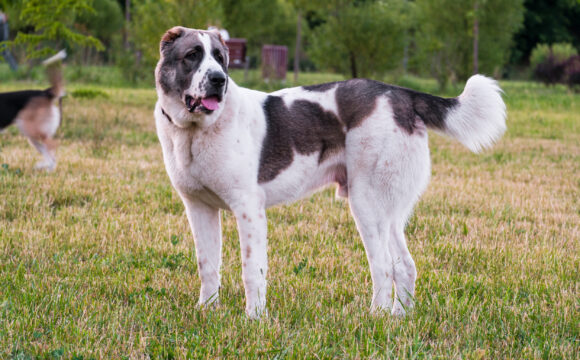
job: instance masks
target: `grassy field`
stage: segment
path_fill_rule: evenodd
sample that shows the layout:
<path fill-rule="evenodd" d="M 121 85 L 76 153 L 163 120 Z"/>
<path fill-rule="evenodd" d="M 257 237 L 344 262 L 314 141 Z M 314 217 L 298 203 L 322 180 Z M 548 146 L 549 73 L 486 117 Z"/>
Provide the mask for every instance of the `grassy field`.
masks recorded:
<path fill-rule="evenodd" d="M 502 82 L 508 107 L 508 133 L 493 150 L 474 156 L 459 144 L 431 134 L 433 177 L 407 228 L 408 242 L 418 268 L 416 309 L 404 319 L 370 315 L 371 281 L 365 254 L 346 202 L 335 200 L 332 188 L 295 204 L 269 210 L 269 319 L 259 322 L 246 320 L 237 234 L 232 214 L 223 213 L 224 241 L 221 304 L 213 313 L 196 308 L 199 286 L 193 241 L 181 204 L 164 170 L 151 112 L 156 98 L 153 88 L 132 89 L 70 84 L 64 104 L 64 121 L 60 131 L 59 165 L 53 174 L 32 170 L 38 156 L 13 127 L 0 136 L 0 359 L 32 359 L 339 358 L 577 359 L 580 355 L 580 260 L 580 97 L 561 87 L 548 88 L 533 83 Z M 434 91 L 435 83 L 404 77 L 404 85 Z M 42 84 L 1 82 L 0 91 L 37 87 Z M 333 76 L 301 76 L 304 83 L 334 80 Z"/>

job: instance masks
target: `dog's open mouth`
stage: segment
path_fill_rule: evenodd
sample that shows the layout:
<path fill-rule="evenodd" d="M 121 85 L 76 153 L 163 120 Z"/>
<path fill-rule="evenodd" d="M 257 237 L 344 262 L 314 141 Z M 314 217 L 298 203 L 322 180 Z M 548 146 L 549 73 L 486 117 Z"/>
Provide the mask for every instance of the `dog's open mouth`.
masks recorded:
<path fill-rule="evenodd" d="M 194 113 L 200 113 L 202 112 L 207 114 L 211 113 L 219 108 L 219 104 L 221 100 L 219 96 L 215 95 L 209 96 L 202 98 L 194 98 L 190 95 L 186 95 L 185 99 L 185 103 L 187 108 L 189 112 Z"/>

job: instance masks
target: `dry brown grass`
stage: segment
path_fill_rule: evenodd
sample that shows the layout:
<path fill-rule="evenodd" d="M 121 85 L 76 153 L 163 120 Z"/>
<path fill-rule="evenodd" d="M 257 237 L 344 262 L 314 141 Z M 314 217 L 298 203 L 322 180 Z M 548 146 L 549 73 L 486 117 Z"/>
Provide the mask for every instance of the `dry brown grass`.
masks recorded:
<path fill-rule="evenodd" d="M 433 178 L 407 228 L 407 236 L 418 267 L 417 309 L 405 319 L 368 315 L 371 287 L 365 255 L 346 202 L 334 199 L 331 189 L 292 205 L 269 210 L 270 319 L 260 323 L 244 319 L 239 253 L 234 218 L 224 212 L 224 255 L 222 305 L 212 313 L 195 307 L 199 286 L 192 238 L 181 205 L 166 176 L 152 118 L 154 90 L 99 89 L 95 98 L 66 98 L 64 123 L 60 131 L 59 165 L 54 173 L 35 172 L 32 166 L 39 156 L 13 128 L 0 136 L 0 189 L 0 358 L 214 358 L 218 357 L 363 358 L 578 358 L 580 175 L 579 97 L 559 88 L 548 89 L 525 83 L 504 83 L 509 112 L 509 133 L 492 151 L 474 156 L 458 144 L 432 134 Z"/>

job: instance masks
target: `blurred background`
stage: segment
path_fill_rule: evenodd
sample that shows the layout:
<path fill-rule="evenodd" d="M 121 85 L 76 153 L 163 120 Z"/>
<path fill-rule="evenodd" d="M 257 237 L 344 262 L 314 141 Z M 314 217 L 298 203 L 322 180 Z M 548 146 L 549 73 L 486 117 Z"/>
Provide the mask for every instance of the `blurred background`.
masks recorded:
<path fill-rule="evenodd" d="M 404 78 L 410 76 L 435 79 L 441 89 L 465 80 L 473 73 L 481 73 L 501 79 L 538 80 L 548 84 L 563 83 L 577 89 L 580 83 L 580 0 L 268 0 L 142 0 L 0 0 L 0 53 L 0 80 L 43 79 L 42 70 L 34 65 L 63 47 L 69 52 L 67 80 L 107 85 L 153 86 L 153 67 L 158 59 L 159 38 L 169 28 L 176 25 L 204 29 L 211 27 L 226 30 L 231 39 L 242 39 L 244 47 L 243 62 L 250 84 L 260 88 L 264 75 L 264 45 L 286 46 L 282 67 L 289 72 L 280 76 L 297 85 L 301 72 L 335 73 L 345 77 L 370 77 L 404 83 Z"/>

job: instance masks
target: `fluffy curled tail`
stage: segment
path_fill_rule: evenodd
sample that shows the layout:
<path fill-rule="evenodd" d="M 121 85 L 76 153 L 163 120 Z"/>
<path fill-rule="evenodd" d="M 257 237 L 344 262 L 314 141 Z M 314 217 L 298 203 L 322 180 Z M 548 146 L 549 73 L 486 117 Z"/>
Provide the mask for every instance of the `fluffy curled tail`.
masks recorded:
<path fill-rule="evenodd" d="M 54 98 L 60 98 L 65 95 L 64 84 L 62 73 L 62 62 L 66 57 L 67 55 L 65 50 L 62 50 L 55 55 L 45 60 L 42 64 L 46 66 L 47 70 L 47 73 L 51 86 L 48 90 Z"/>
<path fill-rule="evenodd" d="M 467 82 L 463 92 L 456 99 L 458 103 L 447 111 L 442 126 L 435 129 L 456 139 L 472 151 L 477 152 L 490 147 L 506 132 L 506 107 L 501 95 L 502 91 L 496 81 L 481 75 L 474 75 Z"/>

